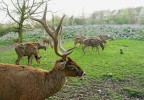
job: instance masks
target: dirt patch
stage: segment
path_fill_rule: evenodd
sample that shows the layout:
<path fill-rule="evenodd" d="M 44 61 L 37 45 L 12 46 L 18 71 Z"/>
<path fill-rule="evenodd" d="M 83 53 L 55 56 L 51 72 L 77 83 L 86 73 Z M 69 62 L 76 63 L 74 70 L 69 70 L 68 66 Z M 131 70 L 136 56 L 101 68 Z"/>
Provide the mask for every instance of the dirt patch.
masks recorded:
<path fill-rule="evenodd" d="M 123 87 L 131 86 L 128 81 L 119 81 L 113 80 L 109 79 L 111 80 L 95 79 L 85 79 L 84 81 L 77 83 L 71 83 L 71 81 L 68 81 L 65 86 L 64 86 L 62 90 L 61 90 L 55 95 L 48 99 L 49 100 L 144 100 L 144 96 L 143 98 L 133 97 L 128 97 L 127 93 L 123 91 Z"/>

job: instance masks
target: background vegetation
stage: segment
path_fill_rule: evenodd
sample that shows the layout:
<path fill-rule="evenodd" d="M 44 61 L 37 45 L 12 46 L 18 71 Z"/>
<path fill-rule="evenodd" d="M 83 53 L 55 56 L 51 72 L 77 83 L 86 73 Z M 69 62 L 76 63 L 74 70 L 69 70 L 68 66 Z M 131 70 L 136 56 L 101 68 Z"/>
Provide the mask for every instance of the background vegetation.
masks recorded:
<path fill-rule="evenodd" d="M 104 25 L 108 24 L 113 25 L 118 24 L 116 25 L 121 25 L 126 24 L 124 25 L 131 24 L 138 24 L 143 25 L 144 23 L 144 7 L 137 7 L 135 8 L 128 8 L 117 10 L 109 11 L 111 10 L 97 11 L 93 12 L 91 15 L 87 16 L 84 13 L 80 16 L 75 17 L 73 16 L 66 16 L 64 21 L 63 24 L 64 26 L 79 25 Z M 8 24 L 3 26 L 3 24 L 0 24 L 0 36 L 4 35 L 5 34 L 6 34 L 11 31 L 11 32 L 14 30 L 10 30 L 8 31 L 6 30 L 12 27 L 16 27 L 16 24 L 14 23 L 8 23 Z M 28 23 L 24 23 L 27 25 L 23 25 L 28 27 L 25 29 L 33 28 L 31 27 L 36 28 L 38 28 L 43 27 L 41 25 L 35 22 L 35 23 L 33 22 L 32 26 L 27 24 Z M 55 16 L 55 25 L 57 26 L 59 22 L 60 18 L 59 16 Z M 51 19 L 50 18 L 49 23 L 51 23 Z"/>
<path fill-rule="evenodd" d="M 85 14 L 82 14 L 82 16 L 76 17 L 72 16 L 69 18 L 67 18 L 67 20 L 65 24 L 72 25 L 85 25 L 100 24 L 144 24 L 144 7 L 139 7 L 135 8 L 128 8 L 117 10 L 109 11 L 111 10 L 96 11 L 94 12 L 89 16 L 87 18 Z"/>

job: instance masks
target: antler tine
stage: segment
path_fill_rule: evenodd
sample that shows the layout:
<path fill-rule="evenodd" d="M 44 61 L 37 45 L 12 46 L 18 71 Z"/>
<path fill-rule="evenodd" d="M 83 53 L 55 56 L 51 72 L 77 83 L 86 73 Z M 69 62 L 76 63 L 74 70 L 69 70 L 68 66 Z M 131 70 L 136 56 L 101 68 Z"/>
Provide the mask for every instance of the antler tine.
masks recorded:
<path fill-rule="evenodd" d="M 67 50 L 65 50 L 62 46 L 61 36 L 62 28 L 61 28 L 59 32 L 58 39 L 58 45 L 62 52 L 67 52 L 75 48 L 76 47 L 73 47 Z"/>
<path fill-rule="evenodd" d="M 52 20 L 53 27 L 52 25 L 53 29 L 48 29 L 50 28 L 46 21 L 47 6 L 47 3 L 46 5 L 42 19 L 38 19 L 31 16 L 29 16 L 31 19 L 36 21 L 42 24 L 48 34 L 52 37 L 54 44 L 54 50 L 56 54 L 64 59 L 66 59 L 66 56 L 70 54 L 70 52 L 71 54 L 73 50 L 71 50 L 75 48 L 73 48 L 66 50 L 62 47 L 61 42 L 60 36 L 61 36 L 62 27 L 62 23 L 65 16 L 64 14 L 60 21 L 58 26 L 56 30 L 54 27 L 54 16 Z M 64 51 L 62 53 L 58 51 L 58 47 L 59 47 Z"/>
<path fill-rule="evenodd" d="M 54 15 L 52 13 L 52 25 L 49 25 L 50 28 L 54 31 L 55 31 L 54 22 Z"/>
<path fill-rule="evenodd" d="M 61 57 L 65 60 L 67 55 L 71 54 L 73 52 L 72 49 L 73 48 L 66 50 L 59 44 L 62 42 L 58 39 L 61 39 L 59 37 L 62 29 L 62 25 L 60 28 L 60 32 L 58 32 L 55 36 L 54 45 L 55 43 L 54 47 L 55 53 Z M 63 48 L 63 52 L 62 53 L 58 51 L 58 49 L 59 45 L 61 50 Z"/>
<path fill-rule="evenodd" d="M 29 18 L 38 22 L 42 24 L 48 34 L 54 39 L 54 32 L 53 32 L 50 30 L 48 25 L 46 21 L 47 7 L 47 2 L 45 8 L 44 13 L 42 19 L 40 19 L 33 17 L 29 15 Z"/>

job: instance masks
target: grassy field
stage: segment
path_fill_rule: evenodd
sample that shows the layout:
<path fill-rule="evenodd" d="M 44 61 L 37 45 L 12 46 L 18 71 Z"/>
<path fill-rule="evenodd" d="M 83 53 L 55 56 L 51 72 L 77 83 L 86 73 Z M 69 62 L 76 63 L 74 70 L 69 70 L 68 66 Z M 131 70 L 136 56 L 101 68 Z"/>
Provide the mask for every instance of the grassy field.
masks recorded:
<path fill-rule="evenodd" d="M 52 97 L 47 100 L 125 100 L 143 100 L 144 98 L 144 41 L 140 40 L 128 39 L 116 39 L 114 40 L 109 40 L 105 46 L 105 50 L 103 52 L 100 47 L 100 55 L 98 55 L 98 53 L 96 49 L 95 48 L 92 52 L 92 48 L 90 47 L 86 49 L 86 53 L 87 54 L 83 55 L 81 47 L 78 45 L 78 46 L 73 52 L 70 56 L 74 61 L 78 63 L 85 72 L 86 73 L 84 81 L 76 78 L 68 78 L 68 81 L 61 91 Z M 53 49 L 52 49 L 48 46 L 47 51 L 40 50 L 40 55 L 42 56 L 40 65 L 37 64 L 35 60 L 33 60 L 33 62 L 32 66 L 38 68 L 40 68 L 48 70 L 54 65 L 54 63 L 59 57 L 54 54 Z M 17 56 L 14 50 L 14 46 L 8 46 L 0 45 L 0 63 L 9 63 L 14 64 L 17 57 Z M 65 46 L 63 47 L 68 48 L 73 46 L 73 41 L 68 41 L 62 44 Z M 20 63 L 22 65 L 27 65 L 27 58 L 23 58 Z M 122 49 L 124 54 L 120 54 L 120 49 Z"/>

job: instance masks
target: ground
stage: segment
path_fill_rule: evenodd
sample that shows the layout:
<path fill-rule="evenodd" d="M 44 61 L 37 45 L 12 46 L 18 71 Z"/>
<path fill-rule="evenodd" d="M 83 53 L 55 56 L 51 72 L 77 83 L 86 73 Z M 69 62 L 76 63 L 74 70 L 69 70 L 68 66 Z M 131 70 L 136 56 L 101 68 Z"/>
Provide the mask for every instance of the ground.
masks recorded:
<path fill-rule="evenodd" d="M 78 78 L 68 78 L 66 83 L 62 89 L 55 95 L 49 98 L 48 100 L 144 100 L 144 95 L 139 95 L 138 93 L 134 96 L 130 96 L 127 94 L 129 93 L 124 90 L 124 87 L 130 87 L 142 89 L 144 88 L 144 85 L 141 85 L 140 87 L 136 85 L 137 81 L 134 77 L 134 80 L 132 77 L 128 78 L 125 80 L 114 80 L 112 79 L 112 75 L 107 75 L 109 76 L 103 76 L 103 77 L 98 79 L 96 78 L 88 78 L 86 77 L 82 80 Z M 6 50 L 14 49 L 14 45 L 10 45 L 6 46 L 2 46 L 0 49 L 0 52 L 2 52 Z"/>

